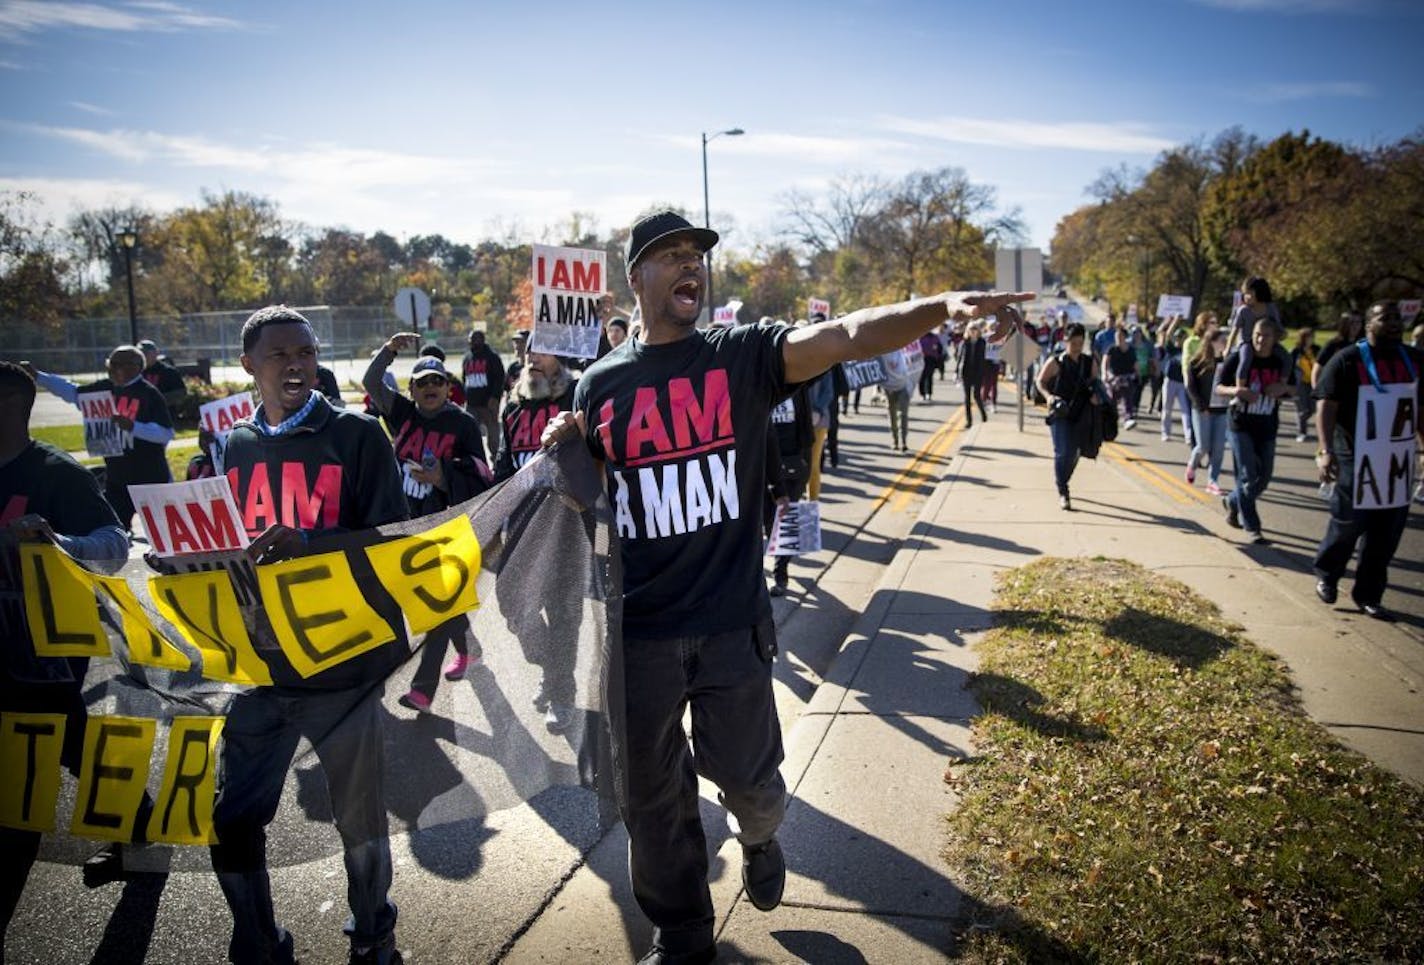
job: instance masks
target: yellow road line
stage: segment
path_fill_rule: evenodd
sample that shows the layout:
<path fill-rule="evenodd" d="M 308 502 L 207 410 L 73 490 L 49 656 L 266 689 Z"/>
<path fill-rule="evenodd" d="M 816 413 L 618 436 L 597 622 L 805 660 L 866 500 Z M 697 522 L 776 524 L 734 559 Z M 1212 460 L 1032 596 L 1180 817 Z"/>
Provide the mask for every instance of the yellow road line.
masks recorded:
<path fill-rule="evenodd" d="M 1204 504 L 1210 504 L 1214 498 L 1183 479 L 1164 470 L 1158 465 L 1127 450 L 1119 444 L 1111 443 L 1110 447 L 1120 453 L 1123 458 L 1131 462 L 1169 484 L 1173 488 Z"/>
<path fill-rule="evenodd" d="M 925 445 L 916 456 L 915 463 L 923 462 L 927 474 L 932 461 L 947 453 L 957 437 L 963 429 L 963 425 L 953 417 Z M 922 483 L 927 481 L 933 484 L 934 480 L 916 480 L 913 485 L 906 486 L 897 492 L 890 504 L 891 511 L 899 511 L 907 507 Z"/>
<path fill-rule="evenodd" d="M 941 425 L 910 462 L 897 475 L 872 504 L 870 511 L 872 515 L 885 505 L 892 497 L 901 496 L 907 501 L 910 495 L 919 487 L 920 481 L 912 478 L 921 461 L 941 453 L 950 445 L 961 427 L 963 415 L 961 411 L 957 411 Z M 897 498 L 897 505 L 901 502 Z"/>

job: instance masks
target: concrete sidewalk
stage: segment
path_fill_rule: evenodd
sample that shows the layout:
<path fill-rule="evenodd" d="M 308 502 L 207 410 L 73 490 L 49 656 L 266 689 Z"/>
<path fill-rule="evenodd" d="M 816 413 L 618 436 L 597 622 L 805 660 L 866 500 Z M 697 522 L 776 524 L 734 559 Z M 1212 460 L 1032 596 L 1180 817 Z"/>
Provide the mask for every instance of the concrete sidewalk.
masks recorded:
<path fill-rule="evenodd" d="M 961 897 L 945 866 L 943 817 L 956 803 L 943 777 L 948 760 L 972 754 L 969 721 L 976 709 L 964 686 L 975 665 L 974 644 L 988 627 L 996 575 L 1043 555 L 1120 557 L 1181 581 L 1212 600 L 1256 642 L 1287 663 L 1307 711 L 1346 743 L 1416 784 L 1424 785 L 1424 645 L 1398 628 L 1317 602 L 1308 578 L 1273 568 L 1271 547 L 1248 546 L 1207 507 L 1180 505 L 1107 459 L 1081 462 L 1073 484 L 1075 512 L 1058 509 L 1047 429 L 1034 409 L 1022 434 L 1008 407 L 965 433 L 950 466 L 890 565 L 820 687 L 788 734 L 784 774 L 793 796 L 781 834 L 790 869 L 784 903 L 771 914 L 758 913 L 740 894 L 738 845 L 723 830 L 721 809 L 704 800 L 703 818 L 716 851 L 712 873 L 722 961 L 939 962 L 953 953 L 952 926 Z M 624 868 L 626 841 L 619 830 L 607 836 L 505 957 L 510 961 L 635 960 L 647 946 L 648 930 L 631 899 Z"/>

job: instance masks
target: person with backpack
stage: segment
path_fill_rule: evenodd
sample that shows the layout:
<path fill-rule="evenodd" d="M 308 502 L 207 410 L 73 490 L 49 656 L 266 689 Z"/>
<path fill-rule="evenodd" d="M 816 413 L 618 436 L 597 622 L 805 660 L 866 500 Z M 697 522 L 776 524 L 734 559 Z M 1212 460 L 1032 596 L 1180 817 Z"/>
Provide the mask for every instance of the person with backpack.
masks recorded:
<path fill-rule="evenodd" d="M 1273 473 L 1280 400 L 1293 390 L 1294 372 L 1288 353 L 1278 344 L 1283 328 L 1274 319 L 1264 317 L 1256 321 L 1250 340 L 1226 355 L 1216 393 L 1228 399 L 1228 436 L 1235 457 L 1236 485 L 1222 500 L 1228 526 L 1242 528 L 1252 542 L 1262 544 L 1268 542 L 1263 535 L 1257 502 L 1270 483 Z"/>
<path fill-rule="evenodd" d="M 1048 401 L 1050 411 L 1047 417 L 1054 448 L 1054 472 L 1060 508 L 1066 511 L 1071 510 L 1069 484 L 1080 455 L 1080 435 L 1082 422 L 1094 414 L 1090 407 L 1101 404 L 1094 385 L 1098 377 L 1097 360 L 1084 350 L 1087 329 L 1080 323 L 1071 323 L 1066 329 L 1066 349 L 1051 357 L 1041 368 L 1037 380 L 1038 387 Z"/>

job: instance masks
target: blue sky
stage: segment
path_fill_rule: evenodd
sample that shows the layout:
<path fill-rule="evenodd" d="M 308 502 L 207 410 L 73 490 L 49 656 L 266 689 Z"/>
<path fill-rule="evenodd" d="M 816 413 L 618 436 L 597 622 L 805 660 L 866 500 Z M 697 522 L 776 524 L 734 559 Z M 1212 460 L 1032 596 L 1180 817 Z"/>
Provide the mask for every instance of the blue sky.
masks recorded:
<path fill-rule="evenodd" d="M 1047 245 L 1057 219 L 1087 201 L 1084 189 L 1106 166 L 1147 166 L 1161 149 L 1238 124 L 1268 140 L 1290 128 L 1366 146 L 1392 141 L 1424 126 L 1424 4 L 1413 0 L 1038 0 L 646 3 L 484 2 L 0 2 L 0 189 L 34 190 L 51 218 L 62 220 L 75 205 L 140 203 L 162 210 L 197 201 L 201 190 L 239 189 L 272 197 L 291 221 L 408 235 L 438 232 L 465 242 L 495 236 L 541 241 L 574 210 L 592 213 L 604 229 L 624 224 L 654 201 L 703 209 L 699 133 L 740 126 L 747 135 L 716 140 L 709 146 L 713 221 L 741 249 L 774 236 L 779 196 L 791 188 L 814 192 L 838 175 L 862 172 L 894 178 L 914 169 L 955 165 L 996 188 L 1002 205 L 1022 208 L 1033 244 Z"/>

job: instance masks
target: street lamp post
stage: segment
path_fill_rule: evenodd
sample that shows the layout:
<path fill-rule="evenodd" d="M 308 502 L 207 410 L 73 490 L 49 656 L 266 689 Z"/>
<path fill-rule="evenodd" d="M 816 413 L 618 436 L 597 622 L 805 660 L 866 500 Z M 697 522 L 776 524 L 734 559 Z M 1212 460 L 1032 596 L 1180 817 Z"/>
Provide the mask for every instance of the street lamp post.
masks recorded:
<path fill-rule="evenodd" d="M 124 253 L 126 270 L 128 303 L 130 330 L 130 344 L 137 345 L 138 339 L 135 293 L 132 268 L 133 251 L 137 244 L 138 238 L 137 232 L 131 227 L 127 227 L 120 230 L 118 237 Z"/>
<path fill-rule="evenodd" d="M 710 209 L 708 175 L 707 148 L 708 142 L 722 135 L 737 136 L 744 134 L 743 128 L 732 128 L 708 135 L 705 131 L 701 133 L 702 153 L 702 165 L 704 196 L 704 227 L 710 230 Z M 712 263 L 712 255 L 710 250 L 706 253 L 708 282 L 707 291 L 708 318 L 710 323 L 714 309 Z"/>

